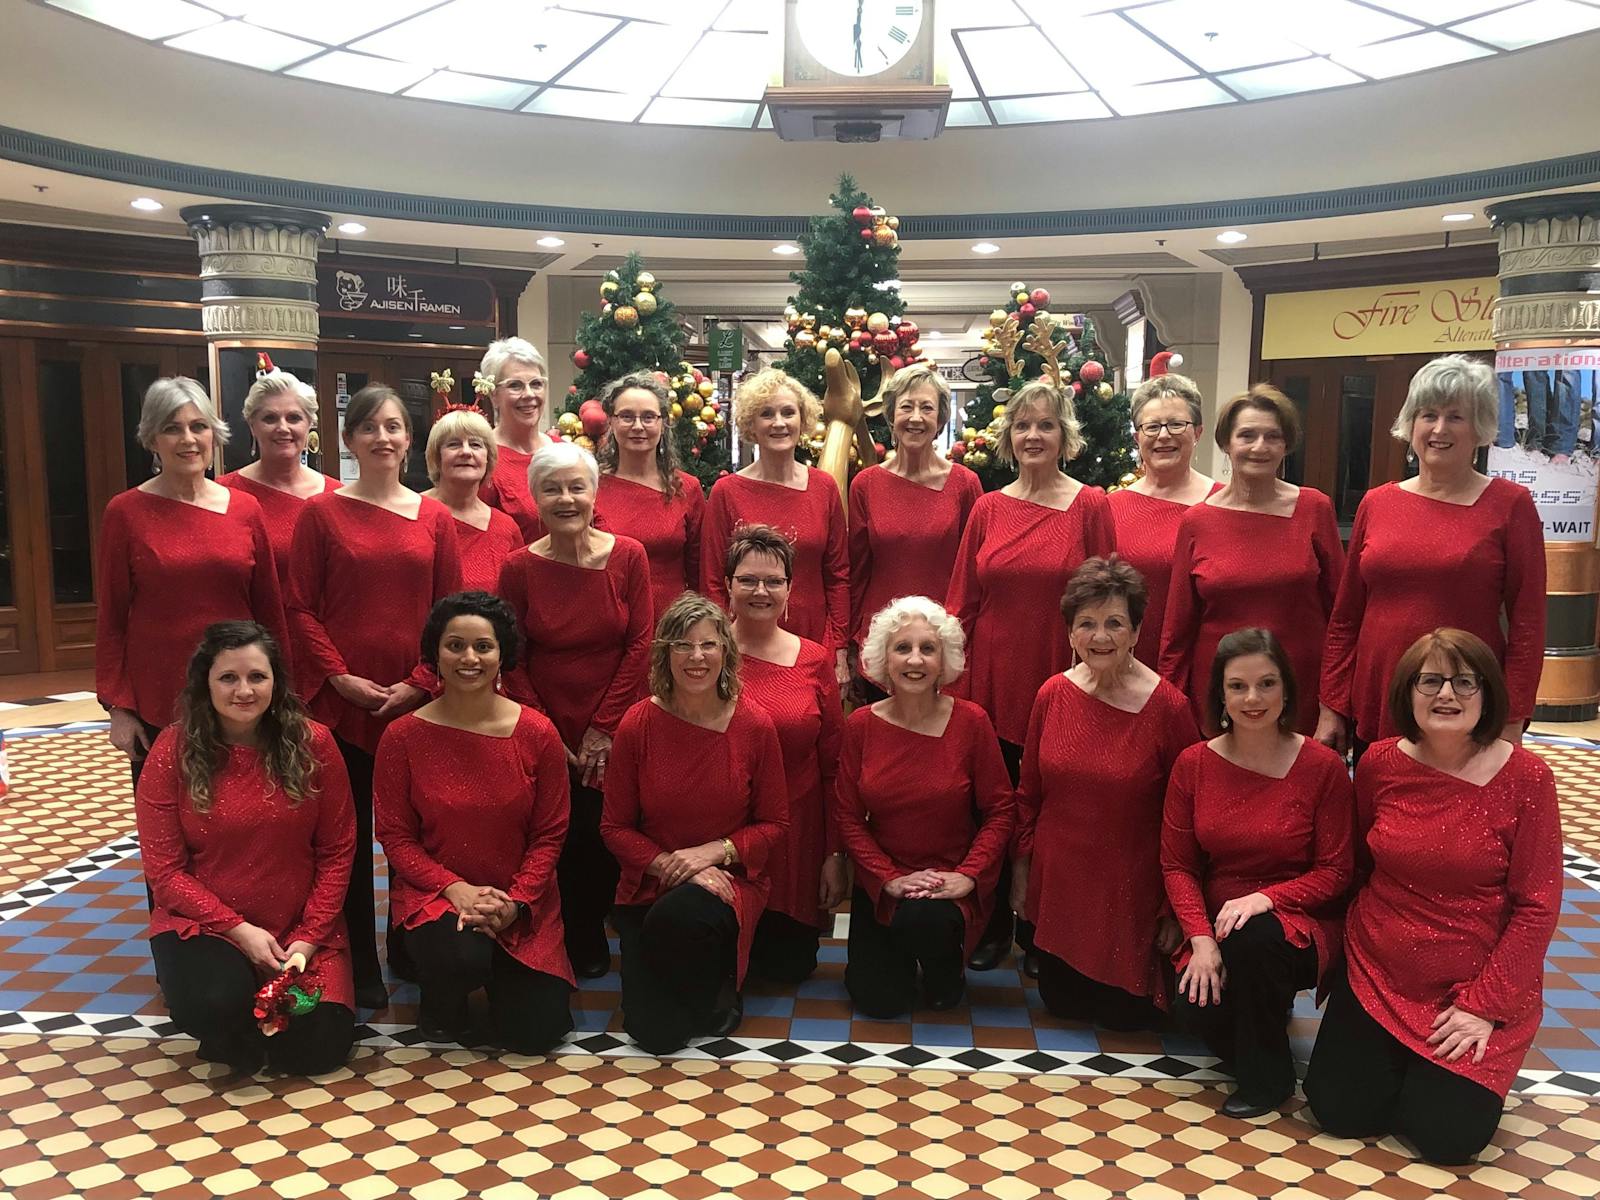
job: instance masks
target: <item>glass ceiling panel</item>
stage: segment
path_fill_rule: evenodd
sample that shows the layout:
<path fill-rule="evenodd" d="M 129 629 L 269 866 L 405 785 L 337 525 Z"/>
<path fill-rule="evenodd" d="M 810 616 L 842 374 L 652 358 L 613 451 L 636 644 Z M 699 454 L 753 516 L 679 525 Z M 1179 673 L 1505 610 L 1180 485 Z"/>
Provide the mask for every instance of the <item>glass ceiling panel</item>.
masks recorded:
<path fill-rule="evenodd" d="M 1121 88 L 1102 88 L 1099 94 L 1115 113 L 1122 115 L 1137 115 L 1229 103 L 1234 97 L 1209 78 L 1189 79 Z"/>
<path fill-rule="evenodd" d="M 533 92 L 533 85 L 439 70 L 405 92 L 406 96 L 486 107 L 513 110 L 520 106 Z"/>
<path fill-rule="evenodd" d="M 1512 50 L 1600 28 L 1600 8 L 1567 0 L 1533 0 L 1517 7 L 1452 26 L 1452 31 L 1486 42 L 1505 50 Z"/>
<path fill-rule="evenodd" d="M 707 127 L 749 128 L 756 118 L 758 107 L 756 103 L 742 103 L 661 97 L 652 102 L 641 119 L 641 123 L 664 124 Z"/>
<path fill-rule="evenodd" d="M 523 112 L 576 117 L 595 120 L 631 122 L 636 121 L 650 98 L 646 96 L 592 91 L 586 92 L 549 87 L 538 95 L 523 108 Z"/>
<path fill-rule="evenodd" d="M 700 29 L 632 22 L 620 27 L 561 76 L 560 82 L 567 86 L 605 90 L 627 90 L 640 93 L 654 93 L 673 75 L 700 37 Z"/>
<path fill-rule="evenodd" d="M 1084 90 L 1086 85 L 1037 27 L 1030 25 L 1012 28 L 970 31 L 958 35 L 978 84 L 987 95 L 1014 95 L 1044 92 L 1075 92 Z"/>
<path fill-rule="evenodd" d="M 344 51 L 333 51 L 288 69 L 286 73 L 298 77 L 391 94 L 403 90 L 432 72 L 428 66 L 400 62 Z"/>
<path fill-rule="evenodd" d="M 760 101 L 768 81 L 773 46 L 767 34 L 710 32 L 706 34 L 679 67 L 662 91 L 663 95 L 725 100 Z"/>
<path fill-rule="evenodd" d="M 241 10 L 239 14 L 255 25 L 300 37 L 316 39 L 328 44 L 344 43 L 392 24 L 425 8 L 434 7 L 436 0 L 259 0 L 229 6 Z"/>
<path fill-rule="evenodd" d="M 1360 83 L 1364 78 L 1321 57 L 1310 57 L 1295 62 L 1219 75 L 1219 82 L 1247 100 L 1263 99 Z"/>
<path fill-rule="evenodd" d="M 1172 0 L 1129 10 L 1127 16 L 1203 70 L 1215 72 L 1306 57 L 1305 47 L 1265 24 L 1264 5 L 1248 0 L 1223 5 L 1207 0 Z"/>
<path fill-rule="evenodd" d="M 218 13 L 182 0 L 51 0 L 52 6 L 68 11 L 145 39 L 163 39 L 219 21 Z"/>
<path fill-rule="evenodd" d="M 271 31 L 235 20 L 205 26 L 167 41 L 170 47 L 271 71 L 275 71 L 320 53 L 323 47 L 318 44 Z"/>
<path fill-rule="evenodd" d="M 619 25 L 616 19 L 520 3 L 516 0 L 457 0 L 453 3 L 428 11 L 353 44 L 352 48 L 402 61 L 420 62 L 464 72 L 537 82 L 552 81 Z"/>
<path fill-rule="evenodd" d="M 1494 51 L 1471 42 L 1440 32 L 1426 32 L 1417 35 L 1348 50 L 1332 55 L 1335 61 L 1374 79 L 1389 78 L 1488 55 Z"/>
<path fill-rule="evenodd" d="M 1431 24 L 1443 24 L 1505 7 L 1509 0 L 1382 0 L 1381 7 L 1405 17 Z"/>
<path fill-rule="evenodd" d="M 1149 37 L 1145 32 L 1116 13 L 1079 17 L 1052 11 L 1048 5 L 1038 5 L 1039 23 L 1056 47 L 1093 88 L 1128 87 L 1148 82 L 1194 76 L 1194 68 Z"/>

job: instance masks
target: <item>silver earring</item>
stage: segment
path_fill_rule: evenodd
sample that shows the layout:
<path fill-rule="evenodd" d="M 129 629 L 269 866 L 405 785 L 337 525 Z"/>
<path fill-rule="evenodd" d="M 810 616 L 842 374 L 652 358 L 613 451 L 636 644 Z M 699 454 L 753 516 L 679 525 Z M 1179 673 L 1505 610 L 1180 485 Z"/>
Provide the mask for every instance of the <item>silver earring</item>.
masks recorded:
<path fill-rule="evenodd" d="M 1220 719 L 1220 723 L 1221 729 L 1225 732 L 1229 730 L 1231 726 L 1231 718 L 1225 714 Z"/>

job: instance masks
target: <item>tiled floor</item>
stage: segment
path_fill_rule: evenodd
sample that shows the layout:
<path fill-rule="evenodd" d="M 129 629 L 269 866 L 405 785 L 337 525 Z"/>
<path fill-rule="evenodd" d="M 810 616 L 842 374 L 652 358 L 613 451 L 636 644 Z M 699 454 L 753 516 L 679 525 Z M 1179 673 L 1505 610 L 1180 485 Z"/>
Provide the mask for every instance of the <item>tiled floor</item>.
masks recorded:
<path fill-rule="evenodd" d="M 903 1022 L 870 1022 L 853 1015 L 842 988 L 843 942 L 826 943 L 818 975 L 798 989 L 750 988 L 742 1029 L 666 1063 L 638 1057 L 617 1028 L 615 973 L 586 986 L 574 999 L 579 1031 L 555 1059 L 524 1059 L 415 1045 L 413 988 L 397 985 L 390 1008 L 373 1015 L 350 1069 L 315 1081 L 224 1078 L 166 1025 L 145 942 L 145 905 L 123 764 L 98 729 L 7 731 L 13 790 L 0 804 L 0 1116 L 0 1196 L 419 1196 L 848 1196 L 1129 1196 L 1137 1200 L 1266 1196 L 1593 1196 L 1600 1188 L 1600 926 L 1600 749 L 1538 745 L 1561 778 L 1569 869 L 1560 928 L 1547 960 L 1545 1021 L 1496 1142 L 1475 1170 L 1445 1173 L 1413 1162 L 1399 1143 L 1366 1146 L 1322 1137 L 1300 1111 L 1247 1124 L 1215 1114 L 1224 1093 L 1202 1047 L 1179 1034 L 1114 1034 L 1051 1019 L 1014 968 L 970 976 L 968 1007 Z M 1297 1050 L 1307 1052 L 1318 1020 L 1306 997 L 1291 1026 Z"/>

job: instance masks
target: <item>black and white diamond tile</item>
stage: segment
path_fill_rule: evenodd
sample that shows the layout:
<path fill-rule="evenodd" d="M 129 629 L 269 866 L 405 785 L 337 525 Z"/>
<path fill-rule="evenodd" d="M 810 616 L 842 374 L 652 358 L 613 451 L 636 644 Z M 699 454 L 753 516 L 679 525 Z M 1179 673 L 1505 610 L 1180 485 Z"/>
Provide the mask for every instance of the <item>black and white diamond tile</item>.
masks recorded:
<path fill-rule="evenodd" d="M 0 897 L 0 923 L 17 916 L 93 877 L 103 870 L 120 863 L 139 849 L 136 835 L 127 835 L 107 843 L 76 860 L 47 874 L 29 881 L 13 891 Z"/>

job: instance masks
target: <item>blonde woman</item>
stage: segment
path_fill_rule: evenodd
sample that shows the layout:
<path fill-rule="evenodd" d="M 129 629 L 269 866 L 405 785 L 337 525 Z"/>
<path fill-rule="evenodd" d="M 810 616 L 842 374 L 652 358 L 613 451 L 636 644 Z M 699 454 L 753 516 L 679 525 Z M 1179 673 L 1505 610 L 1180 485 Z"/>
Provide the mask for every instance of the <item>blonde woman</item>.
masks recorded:
<path fill-rule="evenodd" d="M 461 591 L 496 592 L 502 562 L 525 544 L 516 520 L 485 502 L 480 493 L 485 480 L 493 477 L 499 452 L 491 426 L 479 412 L 454 408 L 433 423 L 424 452 L 428 473 L 435 486 L 422 495 L 441 501 L 454 517 L 461 567 Z"/>

